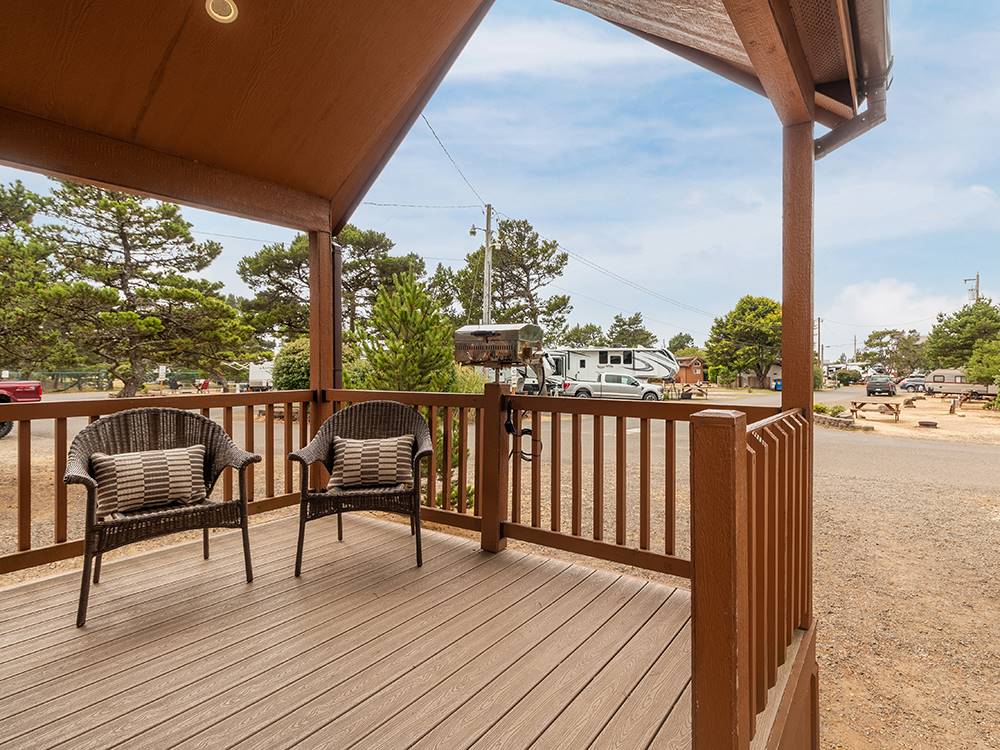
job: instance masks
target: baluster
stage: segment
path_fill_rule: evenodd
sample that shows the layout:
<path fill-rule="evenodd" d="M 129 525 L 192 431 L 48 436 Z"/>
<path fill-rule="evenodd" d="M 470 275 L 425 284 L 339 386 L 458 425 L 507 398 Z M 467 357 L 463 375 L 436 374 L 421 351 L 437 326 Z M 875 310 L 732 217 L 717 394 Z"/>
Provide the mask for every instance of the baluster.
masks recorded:
<path fill-rule="evenodd" d="M 521 452 L 523 448 L 522 438 L 514 434 L 513 441 L 511 472 L 511 511 L 510 518 L 512 523 L 521 523 L 522 471 L 522 461 Z M 516 430 L 521 431 L 521 412 L 515 409 Z"/>
<path fill-rule="evenodd" d="M 626 513 L 627 467 L 626 418 L 618 416 L 616 420 L 616 543 L 623 546 L 626 542 Z"/>
<path fill-rule="evenodd" d="M 650 431 L 649 418 L 640 418 L 640 471 L 639 475 L 640 489 L 639 515 L 640 527 L 640 549 L 646 550 L 650 549 L 650 524 L 651 518 L 650 507 Z"/>
<path fill-rule="evenodd" d="M 225 501 L 229 501 L 233 499 L 233 469 L 228 467 L 224 470 L 223 481 L 223 496 Z M 231 438 L 233 437 L 233 409 L 230 405 L 223 408 L 223 428 L 227 435 Z"/>
<path fill-rule="evenodd" d="M 604 522 L 603 514 L 604 482 L 604 447 L 603 416 L 595 414 L 593 420 L 593 535 L 595 540 L 603 540 Z"/>
<path fill-rule="evenodd" d="M 572 535 L 581 535 L 582 517 L 582 454 L 581 431 L 581 415 L 575 412 L 571 417 L 572 439 Z"/>
<path fill-rule="evenodd" d="M 61 543 L 67 541 L 67 519 L 68 515 L 67 494 L 67 487 L 63 479 L 66 471 L 67 455 L 67 418 L 56 418 L 55 422 L 54 437 L 54 528 L 54 543 Z"/>
<path fill-rule="evenodd" d="M 245 450 L 252 453 L 255 452 L 254 446 L 255 440 L 255 431 L 253 407 L 251 404 L 244 407 L 244 434 Z M 254 487 L 254 464 L 250 463 L 246 470 L 246 489 L 248 502 L 252 502 L 255 496 Z"/>
<path fill-rule="evenodd" d="M 770 427 L 765 427 L 760 435 L 766 446 L 765 536 L 767 541 L 765 558 L 766 600 L 767 678 L 767 684 L 769 688 L 775 684 L 781 646 L 779 642 L 778 575 L 778 485 L 779 479 L 778 442 Z"/>
<path fill-rule="evenodd" d="M 458 416 L 459 447 L 458 484 L 458 512 L 465 513 L 467 508 L 467 497 L 468 449 L 468 433 L 467 408 L 460 406 Z"/>
<path fill-rule="evenodd" d="M 299 448 L 305 447 L 309 441 L 309 428 L 310 406 L 311 401 L 303 401 L 300 405 L 299 416 L 300 414 L 299 427 L 299 431 L 298 442 Z M 299 482 L 301 485 L 301 477 Z"/>
<path fill-rule="evenodd" d="M 771 542 L 767 534 L 768 484 L 768 445 L 755 435 L 753 445 L 755 454 L 753 480 L 753 532 L 752 541 L 753 557 L 749 560 L 754 569 L 755 587 L 751 590 L 752 604 L 754 614 L 755 650 L 754 672 L 755 712 L 762 711 L 766 704 L 768 684 L 768 658 L 767 613 L 770 583 L 766 566 L 767 545 Z"/>
<path fill-rule="evenodd" d="M 269 403 L 265 407 L 265 481 L 266 497 L 275 497 L 275 450 L 274 427 L 274 405 Z"/>
<path fill-rule="evenodd" d="M 551 531 L 561 531 L 561 414 L 557 412 L 551 412 L 550 449 L 550 525 Z"/>
<path fill-rule="evenodd" d="M 674 555 L 676 547 L 676 429 L 675 422 L 668 419 L 665 423 L 664 436 L 664 518 L 664 552 L 668 555 Z"/>
<path fill-rule="evenodd" d="M 442 507 L 446 510 L 451 510 L 452 505 L 451 501 L 452 485 L 452 439 L 453 419 L 452 408 L 446 406 L 444 410 L 443 436 L 444 469 L 442 481 Z"/>
<path fill-rule="evenodd" d="M 293 480 L 294 474 L 293 463 L 287 458 L 288 454 L 294 450 L 293 445 L 293 429 L 292 429 L 294 413 L 292 403 L 286 402 L 283 406 L 283 435 L 282 450 L 284 454 L 283 464 L 284 482 L 284 490 L 285 494 L 291 494 L 293 491 Z"/>
<path fill-rule="evenodd" d="M 431 507 L 436 507 L 437 493 L 437 468 L 438 464 L 437 445 L 437 409 L 432 405 L 427 407 L 429 418 L 429 429 L 431 434 L 432 450 L 429 460 L 427 495 L 427 504 Z"/>
<path fill-rule="evenodd" d="M 540 528 L 541 492 L 541 464 L 542 460 L 541 443 L 541 414 L 537 411 L 532 411 L 531 421 L 532 425 L 532 451 L 533 459 L 531 467 L 531 526 Z M 540 447 L 536 451 L 535 446 Z"/>
<path fill-rule="evenodd" d="M 484 418 L 484 409 L 477 409 L 475 421 L 475 449 L 474 482 L 475 489 L 474 498 L 474 515 L 481 516 L 482 481 L 483 445 L 485 436 L 485 432 L 483 428 Z"/>
<path fill-rule="evenodd" d="M 18 525 L 17 537 L 18 541 L 18 551 L 30 550 L 32 545 L 31 533 L 32 529 L 32 511 L 31 506 L 32 498 L 31 465 L 31 420 L 18 420 L 17 465 Z"/>

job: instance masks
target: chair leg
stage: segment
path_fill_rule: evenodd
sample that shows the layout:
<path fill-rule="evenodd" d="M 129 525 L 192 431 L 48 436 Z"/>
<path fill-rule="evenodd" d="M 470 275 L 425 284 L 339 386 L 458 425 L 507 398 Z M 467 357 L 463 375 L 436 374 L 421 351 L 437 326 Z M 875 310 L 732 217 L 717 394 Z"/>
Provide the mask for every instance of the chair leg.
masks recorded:
<path fill-rule="evenodd" d="M 248 526 L 248 518 L 246 512 L 244 511 L 241 524 L 244 557 L 245 565 L 246 581 L 250 584 L 253 580 L 253 575 Z"/>
<path fill-rule="evenodd" d="M 93 584 L 99 584 L 100 580 L 102 557 L 102 553 L 97 553 L 94 567 L 93 578 Z"/>
<path fill-rule="evenodd" d="M 89 597 L 89 593 L 91 581 L 93 555 L 90 541 L 87 540 L 84 556 L 84 563 L 76 626 L 81 627 L 85 624 Z"/>
<path fill-rule="evenodd" d="M 410 519 L 411 535 L 415 535 L 416 531 L 413 514 L 410 514 Z"/>
<path fill-rule="evenodd" d="M 417 564 L 418 568 L 422 566 L 422 553 L 419 508 L 411 515 L 412 522 L 415 528 L 416 556 Z"/>
<path fill-rule="evenodd" d="M 337 516 L 338 537 L 338 541 L 343 541 L 343 535 L 342 512 L 338 511 Z"/>
<path fill-rule="evenodd" d="M 209 558 L 209 531 L 206 527 L 203 531 L 203 559 L 208 560 Z"/>
<path fill-rule="evenodd" d="M 304 541 L 304 537 L 306 518 L 306 502 L 304 499 L 300 505 L 300 513 L 298 537 L 294 576 L 298 578 L 301 574 Z"/>

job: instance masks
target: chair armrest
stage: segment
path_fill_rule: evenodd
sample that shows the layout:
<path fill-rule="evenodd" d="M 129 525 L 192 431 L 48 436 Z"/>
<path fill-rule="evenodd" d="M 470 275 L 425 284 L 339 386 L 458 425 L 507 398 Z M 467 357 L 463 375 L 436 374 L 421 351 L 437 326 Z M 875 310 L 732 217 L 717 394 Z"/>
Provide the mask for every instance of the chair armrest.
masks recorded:
<path fill-rule="evenodd" d="M 222 461 L 222 466 L 228 466 L 241 471 L 251 464 L 261 462 L 263 457 L 258 454 L 249 452 L 240 448 L 230 439 L 218 448 L 218 456 Z"/>
<path fill-rule="evenodd" d="M 430 434 L 429 430 L 419 432 L 415 437 L 414 454 L 414 462 L 416 463 L 426 456 L 430 456 L 433 452 L 433 440 Z"/>
<path fill-rule="evenodd" d="M 64 483 L 68 485 L 77 484 L 81 484 L 92 490 L 96 490 L 97 486 L 97 482 L 95 478 L 90 475 L 89 468 L 86 461 L 78 456 L 70 455 L 67 462 L 67 468 L 63 478 Z"/>
<path fill-rule="evenodd" d="M 329 453 L 329 443 L 327 438 L 322 433 L 318 433 L 310 443 L 296 451 L 290 452 L 287 459 L 296 461 L 306 466 L 314 464 L 318 462 L 325 462 Z"/>

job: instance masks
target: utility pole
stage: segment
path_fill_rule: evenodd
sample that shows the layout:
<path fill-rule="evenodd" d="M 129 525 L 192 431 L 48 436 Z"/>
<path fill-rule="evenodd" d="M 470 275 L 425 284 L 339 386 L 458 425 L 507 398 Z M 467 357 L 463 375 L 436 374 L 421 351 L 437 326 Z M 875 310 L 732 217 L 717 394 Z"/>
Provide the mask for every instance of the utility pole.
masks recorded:
<path fill-rule="evenodd" d="M 969 295 L 971 300 L 978 302 L 980 298 L 980 275 L 978 271 L 975 276 L 975 277 L 963 279 L 967 286 L 970 282 L 974 282 L 973 286 L 969 289 Z"/>
<path fill-rule="evenodd" d="M 819 363 L 821 370 L 823 366 L 823 352 L 821 338 L 821 329 L 822 319 L 819 317 L 817 317 L 816 331 L 817 333 L 817 354 L 819 358 Z"/>
<path fill-rule="evenodd" d="M 853 353 L 854 351 L 853 360 L 857 362 L 857 335 L 854 335 L 853 340 Z"/>
<path fill-rule="evenodd" d="M 481 325 L 487 325 L 492 324 L 492 313 L 491 309 L 492 293 L 492 204 L 485 204 L 486 218 L 485 228 L 481 228 L 473 224 L 469 232 L 470 236 L 475 237 L 477 231 L 484 231 L 485 237 L 483 269 L 483 305 L 481 319 Z"/>

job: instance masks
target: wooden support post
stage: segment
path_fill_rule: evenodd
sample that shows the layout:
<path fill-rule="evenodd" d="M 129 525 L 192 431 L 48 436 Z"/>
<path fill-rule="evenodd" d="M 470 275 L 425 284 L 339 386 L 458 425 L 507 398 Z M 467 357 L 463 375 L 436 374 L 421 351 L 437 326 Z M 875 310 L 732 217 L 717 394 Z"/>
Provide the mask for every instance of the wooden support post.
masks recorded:
<path fill-rule="evenodd" d="M 483 437 L 481 485 L 482 499 L 480 504 L 481 520 L 481 548 L 487 551 L 498 552 L 506 548 L 506 539 L 503 532 L 503 525 L 507 520 L 507 473 L 508 437 L 504 429 L 504 415 L 505 399 L 509 392 L 508 386 L 489 382 L 484 389 L 485 405 L 482 411 L 482 423 Z"/>
<path fill-rule="evenodd" d="M 813 122 L 783 127 L 783 197 L 782 366 L 782 410 L 800 408 L 806 423 L 804 430 L 806 435 L 801 447 L 805 454 L 800 468 L 808 479 L 803 483 L 805 494 L 802 511 L 808 529 L 807 538 L 803 540 L 806 550 L 804 574 L 808 593 L 802 608 L 803 616 L 799 626 L 808 627 L 812 620 L 811 584 L 813 571 L 812 556 L 811 523 L 813 509 L 812 488 L 813 463 L 812 448 L 813 366 L 813 319 L 814 254 L 813 248 L 814 173 Z"/>
<path fill-rule="evenodd" d="M 339 335 L 335 335 L 335 298 L 340 296 L 339 290 L 335 288 L 335 266 L 330 231 L 309 231 L 310 325 L 310 386 L 313 391 L 313 406 L 310 410 L 310 436 L 314 436 L 323 423 L 332 413 L 331 404 L 325 402 L 323 390 L 336 387 L 335 373 L 335 338 L 339 340 Z M 311 474 L 311 481 L 315 487 L 324 486 L 327 479 L 325 467 L 316 463 Z"/>
<path fill-rule="evenodd" d="M 695 413 L 691 419 L 690 456 L 691 478 L 692 642 L 692 737 L 695 750 L 742 750 L 749 747 L 751 728 L 751 696 L 749 652 L 748 532 L 746 494 L 746 417 L 742 412 L 710 409 Z"/>

